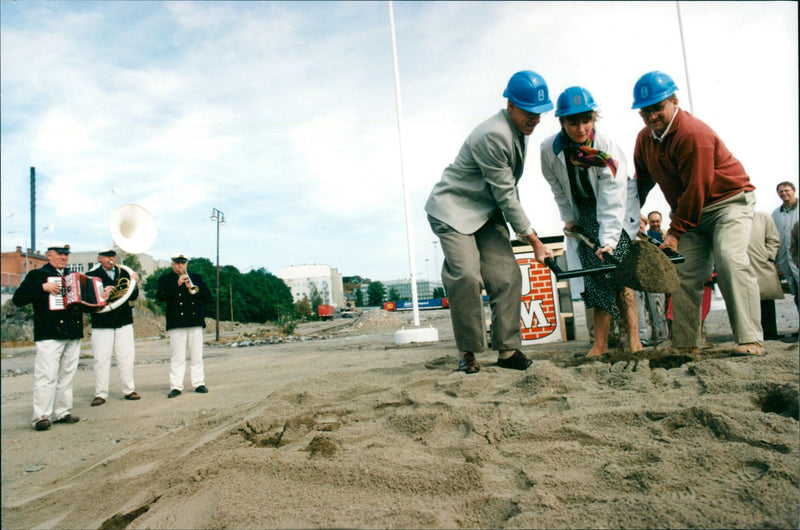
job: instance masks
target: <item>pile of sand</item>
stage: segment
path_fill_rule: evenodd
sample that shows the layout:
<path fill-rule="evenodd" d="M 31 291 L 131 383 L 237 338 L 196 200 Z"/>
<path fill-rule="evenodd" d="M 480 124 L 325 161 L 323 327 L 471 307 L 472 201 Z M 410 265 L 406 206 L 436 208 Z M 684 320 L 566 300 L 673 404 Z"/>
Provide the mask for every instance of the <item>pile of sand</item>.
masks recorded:
<path fill-rule="evenodd" d="M 132 404 L 115 395 L 103 407 L 89 408 L 93 387 L 92 371 L 79 370 L 75 386 L 76 411 L 84 421 L 37 434 L 29 428 L 31 375 L 5 378 L 2 387 L 2 528 L 306 528 L 317 527 L 422 528 L 499 527 L 522 528 L 798 528 L 799 518 L 798 346 L 769 341 L 765 357 L 732 357 L 721 353 L 731 342 L 703 355 L 658 365 L 649 359 L 575 363 L 572 354 L 588 349 L 588 341 L 526 348 L 536 360 L 526 373 L 497 368 L 492 353 L 478 355 L 484 369 L 473 376 L 453 371 L 457 360 L 452 340 L 421 346 L 395 348 L 389 335 L 371 334 L 234 350 L 209 346 L 206 351 L 207 394 L 186 393 L 175 399 L 165 399 L 168 366 L 146 361 L 167 351 L 166 341 L 137 342 L 137 389 L 144 398 Z M 444 337 L 449 320 L 433 318 Z"/>

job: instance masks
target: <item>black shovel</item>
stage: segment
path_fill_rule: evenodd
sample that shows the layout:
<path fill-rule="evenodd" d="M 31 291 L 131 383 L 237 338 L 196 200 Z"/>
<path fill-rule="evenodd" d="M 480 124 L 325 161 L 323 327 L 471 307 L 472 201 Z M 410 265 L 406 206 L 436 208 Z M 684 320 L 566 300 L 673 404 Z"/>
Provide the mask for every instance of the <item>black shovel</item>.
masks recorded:
<path fill-rule="evenodd" d="M 545 264 L 555 273 L 557 280 L 611 272 L 617 284 L 640 291 L 662 293 L 672 293 L 677 289 L 678 283 L 677 272 L 673 264 L 685 262 L 685 258 L 680 254 L 669 249 L 662 251 L 657 248 L 661 243 L 641 232 L 640 236 L 644 235 L 648 241 L 633 241 L 629 252 L 621 262 L 610 253 L 602 253 L 604 259 L 609 265 L 593 268 L 589 268 L 570 271 L 564 271 L 550 258 L 545 258 Z M 564 231 L 566 235 L 577 239 L 596 252 L 601 247 L 581 232 Z"/>

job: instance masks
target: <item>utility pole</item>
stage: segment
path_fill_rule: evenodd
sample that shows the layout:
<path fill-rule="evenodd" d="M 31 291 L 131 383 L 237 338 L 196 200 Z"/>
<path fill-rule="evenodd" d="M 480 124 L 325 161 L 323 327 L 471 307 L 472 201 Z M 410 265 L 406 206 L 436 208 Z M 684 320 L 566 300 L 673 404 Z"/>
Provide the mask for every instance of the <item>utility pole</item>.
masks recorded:
<path fill-rule="evenodd" d="M 36 248 L 35 214 L 36 201 L 35 192 L 35 167 L 30 167 L 30 223 L 31 245 L 31 250 L 35 252 Z M 25 252 L 29 252 L 27 248 Z"/>

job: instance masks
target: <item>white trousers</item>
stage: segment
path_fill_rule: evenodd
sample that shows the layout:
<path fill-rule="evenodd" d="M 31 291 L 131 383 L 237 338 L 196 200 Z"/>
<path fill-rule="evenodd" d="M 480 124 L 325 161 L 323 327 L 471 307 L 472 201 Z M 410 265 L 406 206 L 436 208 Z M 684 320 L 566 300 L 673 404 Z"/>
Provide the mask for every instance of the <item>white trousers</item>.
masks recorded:
<path fill-rule="evenodd" d="M 112 353 L 116 358 L 118 366 L 121 386 L 123 395 L 127 395 L 135 391 L 133 372 L 135 356 L 133 324 L 128 324 L 121 327 L 104 329 L 92 328 L 91 341 L 94 354 L 95 396 L 108 399 L 109 381 Z"/>
<path fill-rule="evenodd" d="M 192 387 L 196 388 L 205 384 L 204 379 L 203 348 L 203 327 L 199 327 L 173 329 L 169 331 L 171 352 L 170 388 L 182 391 L 184 387 L 183 382 L 185 374 L 186 354 L 187 345 L 190 353 L 190 375 Z"/>
<path fill-rule="evenodd" d="M 54 413 L 58 420 L 71 412 L 73 401 L 73 381 L 78 366 L 81 343 L 80 339 L 72 340 L 45 340 L 36 342 L 36 351 L 34 363 L 33 411 L 32 424 L 42 418 L 50 419 Z"/>

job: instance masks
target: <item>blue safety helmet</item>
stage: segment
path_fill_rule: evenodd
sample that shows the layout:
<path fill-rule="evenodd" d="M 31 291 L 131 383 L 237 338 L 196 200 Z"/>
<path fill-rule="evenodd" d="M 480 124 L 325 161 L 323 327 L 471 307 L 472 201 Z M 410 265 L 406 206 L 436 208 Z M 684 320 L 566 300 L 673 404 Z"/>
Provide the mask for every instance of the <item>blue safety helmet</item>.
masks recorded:
<path fill-rule="evenodd" d="M 675 93 L 678 89 L 672 78 L 668 75 L 659 71 L 652 71 L 642 76 L 636 83 L 634 89 L 634 102 L 632 106 L 633 109 L 638 109 L 656 104 L 666 99 Z"/>
<path fill-rule="evenodd" d="M 566 89 L 561 93 L 557 101 L 557 105 L 555 115 L 557 117 L 572 115 L 592 111 L 598 107 L 589 91 L 579 86 L 574 86 Z"/>
<path fill-rule="evenodd" d="M 549 98 L 548 88 L 544 78 L 535 72 L 528 70 L 515 73 L 510 79 L 502 96 L 507 98 L 517 107 L 528 112 L 539 114 L 549 111 L 553 109 L 553 104 Z"/>

